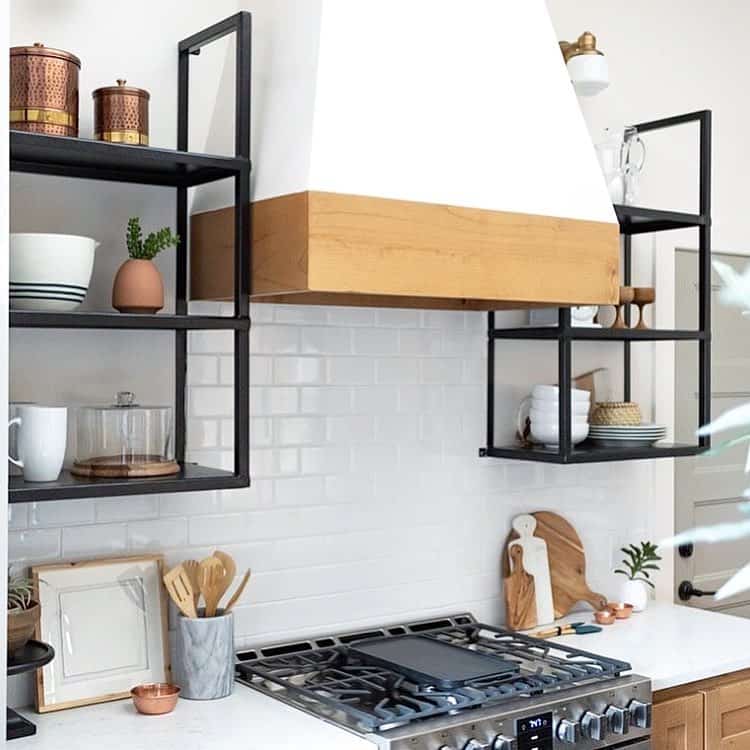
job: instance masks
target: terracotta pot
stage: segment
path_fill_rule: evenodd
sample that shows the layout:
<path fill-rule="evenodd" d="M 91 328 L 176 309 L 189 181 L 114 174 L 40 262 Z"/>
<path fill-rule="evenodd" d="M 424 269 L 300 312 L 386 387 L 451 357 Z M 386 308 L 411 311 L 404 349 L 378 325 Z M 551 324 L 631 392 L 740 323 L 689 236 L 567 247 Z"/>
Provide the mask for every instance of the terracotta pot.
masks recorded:
<path fill-rule="evenodd" d="M 8 610 L 7 621 L 7 648 L 8 654 L 12 654 L 24 646 L 33 635 L 36 627 L 40 619 L 40 607 L 38 603 L 32 602 L 30 607 L 26 609 L 16 609 Z"/>
<path fill-rule="evenodd" d="M 164 306 L 164 289 L 162 277 L 158 269 L 151 260 L 130 259 L 121 265 L 115 277 L 113 287 L 112 304 L 114 308 L 123 313 L 133 313 L 154 314 Z"/>

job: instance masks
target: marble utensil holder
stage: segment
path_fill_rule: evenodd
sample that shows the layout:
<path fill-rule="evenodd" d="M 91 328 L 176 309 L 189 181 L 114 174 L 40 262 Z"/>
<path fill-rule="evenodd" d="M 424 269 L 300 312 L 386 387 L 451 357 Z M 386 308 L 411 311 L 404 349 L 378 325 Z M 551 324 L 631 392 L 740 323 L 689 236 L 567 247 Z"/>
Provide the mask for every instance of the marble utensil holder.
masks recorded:
<path fill-rule="evenodd" d="M 175 663 L 174 668 L 176 682 L 181 688 L 181 697 L 196 700 L 213 700 L 230 696 L 233 687 L 235 666 L 233 614 L 218 609 L 216 616 L 208 618 L 201 616 L 197 618 L 188 618 L 179 613 L 177 623 Z M 199 614 L 203 616 L 203 610 L 199 610 Z"/>

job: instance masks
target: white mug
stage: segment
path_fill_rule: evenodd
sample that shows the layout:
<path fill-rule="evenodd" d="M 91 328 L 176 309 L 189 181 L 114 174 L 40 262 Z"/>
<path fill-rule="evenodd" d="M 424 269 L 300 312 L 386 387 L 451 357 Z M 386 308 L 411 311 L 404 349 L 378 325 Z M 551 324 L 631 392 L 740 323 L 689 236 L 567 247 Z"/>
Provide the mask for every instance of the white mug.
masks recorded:
<path fill-rule="evenodd" d="M 17 416 L 9 421 L 8 428 L 15 427 L 19 430 L 17 441 L 18 457 L 8 456 L 11 463 L 23 470 L 24 480 L 32 482 L 43 482 L 54 481 L 58 478 L 64 461 L 67 437 L 67 407 L 49 407 L 34 405 L 22 405 L 17 407 Z"/>

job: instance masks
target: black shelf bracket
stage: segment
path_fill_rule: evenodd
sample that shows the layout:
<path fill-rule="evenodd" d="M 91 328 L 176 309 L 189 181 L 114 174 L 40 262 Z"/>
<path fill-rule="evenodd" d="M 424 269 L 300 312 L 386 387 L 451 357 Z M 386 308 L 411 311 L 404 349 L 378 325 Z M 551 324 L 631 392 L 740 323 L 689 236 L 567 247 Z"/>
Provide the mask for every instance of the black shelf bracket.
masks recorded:
<path fill-rule="evenodd" d="M 698 345 L 698 424 L 703 425 L 710 421 L 711 341 L 711 110 L 704 110 L 635 125 L 640 133 L 698 122 L 699 128 L 699 206 L 697 214 L 669 211 L 626 205 L 614 205 L 622 239 L 622 277 L 624 287 L 632 284 L 632 235 L 693 227 L 697 228 L 699 236 L 699 304 L 697 330 L 658 330 L 575 328 L 571 326 L 570 308 L 559 308 L 558 326 L 499 329 L 495 327 L 495 312 L 488 312 L 487 375 L 487 424 L 486 447 L 480 448 L 479 456 L 564 464 L 645 459 L 696 455 L 710 448 L 710 436 L 701 436 L 697 445 L 657 444 L 649 448 L 600 448 L 586 441 L 576 446 L 571 445 L 571 395 L 572 373 L 571 349 L 573 341 L 621 341 L 623 346 L 624 400 L 631 400 L 631 344 L 638 341 L 696 341 Z M 509 446 L 495 446 L 495 348 L 499 340 L 543 340 L 557 342 L 559 398 L 559 446 L 557 450 L 521 446 L 519 442 Z M 630 306 L 625 311 L 626 325 L 631 325 Z"/>

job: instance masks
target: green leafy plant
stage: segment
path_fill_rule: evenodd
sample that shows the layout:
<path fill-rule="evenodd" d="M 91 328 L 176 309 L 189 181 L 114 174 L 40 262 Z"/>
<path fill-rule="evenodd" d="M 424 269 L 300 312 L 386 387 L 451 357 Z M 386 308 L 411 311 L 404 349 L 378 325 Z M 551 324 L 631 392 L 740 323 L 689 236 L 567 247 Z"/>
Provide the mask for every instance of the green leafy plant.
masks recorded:
<path fill-rule="evenodd" d="M 662 559 L 657 553 L 657 545 L 646 541 L 640 542 L 640 547 L 630 543 L 629 547 L 624 547 L 620 550 L 626 555 L 622 562 L 625 569 L 619 568 L 613 572 L 624 575 L 633 581 L 638 580 L 644 582 L 652 588 L 656 588 L 650 578 L 651 576 L 649 571 L 657 571 L 661 568 L 656 563 Z"/>
<path fill-rule="evenodd" d="M 170 246 L 177 246 L 180 241 L 179 235 L 173 235 L 168 226 L 151 233 L 143 240 L 139 217 L 131 217 L 128 222 L 126 237 L 127 246 L 130 259 L 152 260 L 160 252 Z"/>
<path fill-rule="evenodd" d="M 17 609 L 26 610 L 32 605 L 33 585 L 31 580 L 23 576 L 13 576 L 9 568 L 8 575 L 7 596 L 8 610 Z"/>

